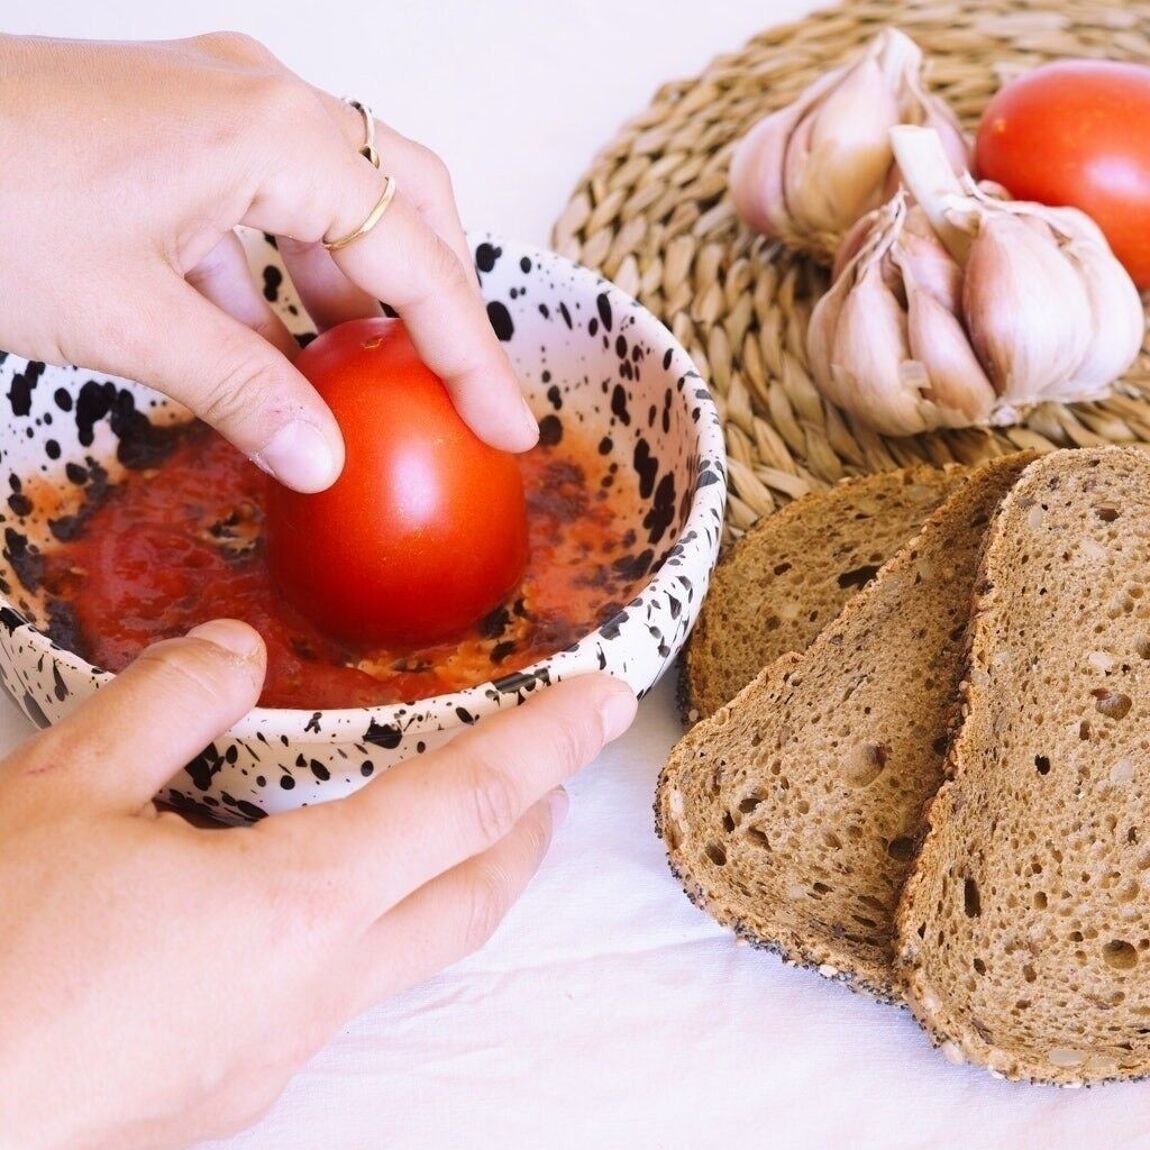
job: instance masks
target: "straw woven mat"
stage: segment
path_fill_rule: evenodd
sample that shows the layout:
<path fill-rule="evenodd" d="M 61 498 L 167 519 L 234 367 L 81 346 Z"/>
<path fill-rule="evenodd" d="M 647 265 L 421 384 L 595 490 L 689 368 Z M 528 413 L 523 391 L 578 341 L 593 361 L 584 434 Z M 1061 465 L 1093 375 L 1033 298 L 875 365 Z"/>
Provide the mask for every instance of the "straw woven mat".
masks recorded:
<path fill-rule="evenodd" d="M 973 129 L 986 102 L 1002 82 L 1047 60 L 1067 56 L 1101 56 L 1150 63 L 1150 1 L 1105 5 L 1084 0 L 1031 0 L 1023 5 L 994 0 L 864 0 L 817 12 L 798 23 L 772 28 L 735 53 L 719 57 L 696 79 L 668 83 L 595 159 L 554 228 L 555 249 L 603 273 L 639 299 L 671 328 L 707 378 L 724 420 L 730 464 L 729 536 L 738 536 L 753 520 L 792 499 L 854 473 L 882 470 L 917 460 L 972 462 L 1019 448 L 1150 442 L 1150 359 L 1145 350 L 1116 393 L 1104 402 L 1067 406 L 1048 404 L 1034 411 L 1024 425 L 997 430 L 965 429 L 900 439 L 885 438 L 853 425 L 815 391 L 808 370 L 803 340 L 812 306 L 827 285 L 825 272 L 748 231 L 736 218 L 726 193 L 726 175 L 733 144 L 763 115 L 792 101 L 814 78 L 857 52 L 883 25 L 895 24 L 919 43 L 927 59 L 929 87 L 947 98 L 967 127 Z"/>

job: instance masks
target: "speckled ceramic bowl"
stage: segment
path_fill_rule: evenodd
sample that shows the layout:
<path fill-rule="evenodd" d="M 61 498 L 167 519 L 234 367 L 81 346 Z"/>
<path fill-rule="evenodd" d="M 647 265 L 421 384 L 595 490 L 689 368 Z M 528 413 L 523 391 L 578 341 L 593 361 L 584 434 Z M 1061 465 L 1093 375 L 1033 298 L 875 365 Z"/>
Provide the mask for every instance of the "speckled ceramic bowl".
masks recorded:
<path fill-rule="evenodd" d="M 520 671 L 469 689 L 404 705 L 319 711 L 257 708 L 177 774 L 163 795 L 167 800 L 237 821 L 346 794 L 397 761 L 441 745 L 464 725 L 521 702 L 552 682 L 602 668 L 644 692 L 666 671 L 695 621 L 719 547 L 726 482 L 722 432 L 713 403 L 685 351 L 654 317 L 613 285 L 553 254 L 487 236 L 475 248 L 490 318 L 513 361 L 546 436 L 561 437 L 568 426 L 593 435 L 621 472 L 636 476 L 640 499 L 631 561 L 650 571 L 649 581 L 627 607 L 569 648 Z M 40 556 L 91 491 L 153 458 L 154 428 L 189 418 L 183 409 L 143 386 L 73 368 L 56 368 L 7 356 L 0 364 L 0 465 L 6 502 L 0 504 L 0 678 L 27 715 L 41 727 L 61 718 L 111 677 L 48 639 L 47 602 L 39 584 Z M 291 327 L 300 330 L 301 318 L 272 246 L 257 235 L 246 238 L 255 271 Z"/>

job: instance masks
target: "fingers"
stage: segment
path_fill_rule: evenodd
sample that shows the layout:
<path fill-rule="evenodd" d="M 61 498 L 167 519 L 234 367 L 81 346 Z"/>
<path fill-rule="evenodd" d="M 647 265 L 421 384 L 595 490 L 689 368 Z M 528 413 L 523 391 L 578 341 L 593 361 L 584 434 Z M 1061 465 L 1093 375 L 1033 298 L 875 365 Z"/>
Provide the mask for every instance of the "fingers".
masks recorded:
<path fill-rule="evenodd" d="M 264 676 L 265 657 L 263 641 L 253 629 L 235 620 L 218 620 L 198 626 L 185 637 L 154 644 L 106 686 L 63 721 L 35 737 L 29 757 L 21 757 L 19 769 L 27 781 L 62 792 L 65 801 L 85 800 L 105 809 L 136 810 L 146 804 L 172 775 L 251 709 L 258 699 Z"/>
<path fill-rule="evenodd" d="M 278 248 L 302 304 L 321 332 L 346 321 L 380 315 L 382 311 L 377 300 L 352 282 L 337 266 L 328 251 L 319 243 L 303 243 L 282 235 L 278 240 Z"/>
<path fill-rule="evenodd" d="M 396 178 L 412 207 L 433 232 L 451 248 L 466 271 L 472 288 L 478 290 L 473 260 L 458 213 L 447 169 L 435 154 L 376 120 L 375 142 L 381 157 L 381 170 Z M 302 243 L 289 237 L 279 237 L 279 250 L 303 305 L 321 331 L 345 321 L 378 315 L 381 311 L 378 300 L 347 278 L 321 243 Z M 346 104 L 322 92 L 352 149 L 362 144 L 362 117 Z"/>
<path fill-rule="evenodd" d="M 636 709 L 635 696 L 624 683 L 598 673 L 557 684 L 521 707 L 490 717 L 437 752 L 403 762 L 347 799 L 264 821 L 253 830 L 276 840 L 290 866 L 298 859 L 321 860 L 335 872 L 334 881 L 371 922 L 426 883 L 500 842 L 535 804 L 591 760 L 630 724 Z"/>
<path fill-rule="evenodd" d="M 376 148 L 380 152 L 382 170 L 398 178 L 401 186 L 407 189 L 408 198 L 421 217 L 455 253 L 474 287 L 478 287 L 473 258 L 459 213 L 449 172 L 442 160 L 433 152 L 376 120 Z"/>
<path fill-rule="evenodd" d="M 163 317 L 163 339 L 148 325 L 135 322 L 135 341 L 130 353 L 138 376 L 190 408 L 198 416 L 212 425 L 264 470 L 288 486 L 304 492 L 323 490 L 335 480 L 343 466 L 343 441 L 336 421 L 313 387 L 271 343 L 205 298 L 186 282 L 165 270 L 149 288 L 149 304 L 155 315 Z M 223 291 L 218 278 L 212 290 Z"/>
<path fill-rule="evenodd" d="M 538 427 L 521 395 L 518 381 L 493 331 L 482 300 L 475 291 L 470 266 L 465 267 L 451 245 L 429 226 L 400 180 L 398 193 L 376 227 L 333 255 L 334 265 L 373 299 L 386 301 L 401 315 L 424 362 L 443 380 L 463 418 L 482 439 L 504 450 L 525 450 L 537 441 Z M 363 223 L 383 194 L 385 176 L 357 154 L 340 132 L 332 131 L 330 138 L 296 154 L 285 144 L 288 153 L 267 175 L 242 222 L 308 244 L 349 234 Z"/>
<path fill-rule="evenodd" d="M 350 957 L 346 978 L 341 981 L 351 995 L 343 1013 L 354 1014 L 433 975 L 478 949 L 490 938 L 537 871 L 551 843 L 553 834 L 565 817 L 568 796 L 558 788 L 528 810 L 512 831 L 495 845 L 426 884 L 369 927 Z"/>
<path fill-rule="evenodd" d="M 478 287 L 472 256 L 458 210 L 448 168 L 437 154 L 378 120 L 373 120 L 376 151 L 379 157 L 381 171 L 398 179 L 412 205 L 423 219 L 452 249 L 468 273 L 474 287 Z M 352 149 L 358 149 L 364 142 L 365 133 L 362 115 L 345 102 L 317 89 L 329 112 Z"/>
<path fill-rule="evenodd" d="M 242 242 L 235 232 L 229 230 L 209 254 L 185 276 L 186 281 L 206 299 L 263 338 L 290 360 L 298 353 L 299 348 L 294 338 L 269 305 L 252 278 Z"/>
<path fill-rule="evenodd" d="M 423 361 L 444 382 L 459 413 L 477 435 L 495 447 L 515 451 L 530 448 L 538 438 L 538 426 L 522 396 L 519 385 L 493 332 L 483 302 L 473 289 L 470 275 L 447 243 L 423 222 L 401 190 L 386 215 L 370 233 L 333 255 L 336 263 L 350 278 L 390 304 L 400 314 Z"/>

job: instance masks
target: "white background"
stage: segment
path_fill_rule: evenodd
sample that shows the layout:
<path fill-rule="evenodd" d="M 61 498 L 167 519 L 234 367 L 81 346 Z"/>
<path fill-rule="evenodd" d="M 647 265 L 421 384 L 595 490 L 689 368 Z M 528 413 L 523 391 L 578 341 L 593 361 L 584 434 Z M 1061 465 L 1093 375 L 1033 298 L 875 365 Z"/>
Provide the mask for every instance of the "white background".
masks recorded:
<path fill-rule="evenodd" d="M 216 1150 L 372 1150 L 387 1147 L 835 1147 L 1130 1147 L 1150 1145 L 1150 1085 L 1067 1092 L 999 1083 L 981 1072 L 948 1066 L 908 1017 L 740 946 L 689 905 L 666 869 L 650 814 L 653 781 L 678 731 L 667 681 L 643 705 L 635 729 L 572 784 L 572 812 L 531 889 L 483 953 L 350 1025 L 308 1068 L 259 1126 Z M 290 66 L 324 88 L 370 102 L 380 117 L 439 151 L 452 168 L 466 225 L 542 242 L 590 158 L 665 80 L 691 75 L 765 26 L 799 16 L 814 6 L 804 0 L 577 0 L 564 4 L 509 0 L 490 3 L 345 0 L 345 4 L 228 3 L 212 0 L 172 7 L 152 0 L 20 4 L 7 0 L 6 31 L 109 38 L 156 38 L 234 27 L 261 38 Z M 0 747 L 24 737 L 28 726 L 8 702 L 0 703 Z"/>

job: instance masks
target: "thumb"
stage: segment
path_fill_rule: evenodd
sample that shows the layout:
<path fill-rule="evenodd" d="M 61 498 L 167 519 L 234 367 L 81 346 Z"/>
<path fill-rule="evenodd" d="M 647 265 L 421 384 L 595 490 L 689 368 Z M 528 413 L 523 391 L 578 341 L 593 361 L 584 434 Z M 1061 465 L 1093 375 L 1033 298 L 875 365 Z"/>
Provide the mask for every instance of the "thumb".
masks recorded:
<path fill-rule="evenodd" d="M 338 477 L 344 462 L 343 440 L 333 414 L 308 381 L 271 343 L 217 307 L 182 279 L 165 273 L 151 289 L 148 310 L 162 326 L 162 337 L 152 332 L 132 349 L 131 362 L 115 364 L 117 373 L 131 376 L 179 401 L 215 428 L 262 469 L 290 487 L 306 493 L 325 489 Z"/>
<path fill-rule="evenodd" d="M 22 762 L 21 773 L 36 785 L 63 789 L 62 799 L 70 803 L 86 799 L 105 809 L 135 810 L 146 804 L 173 775 L 256 704 L 265 674 L 265 648 L 257 631 L 235 620 L 217 620 L 196 627 L 184 637 L 160 642 L 146 649 L 129 667 L 57 725 L 37 735 L 30 746 L 31 758 Z"/>

